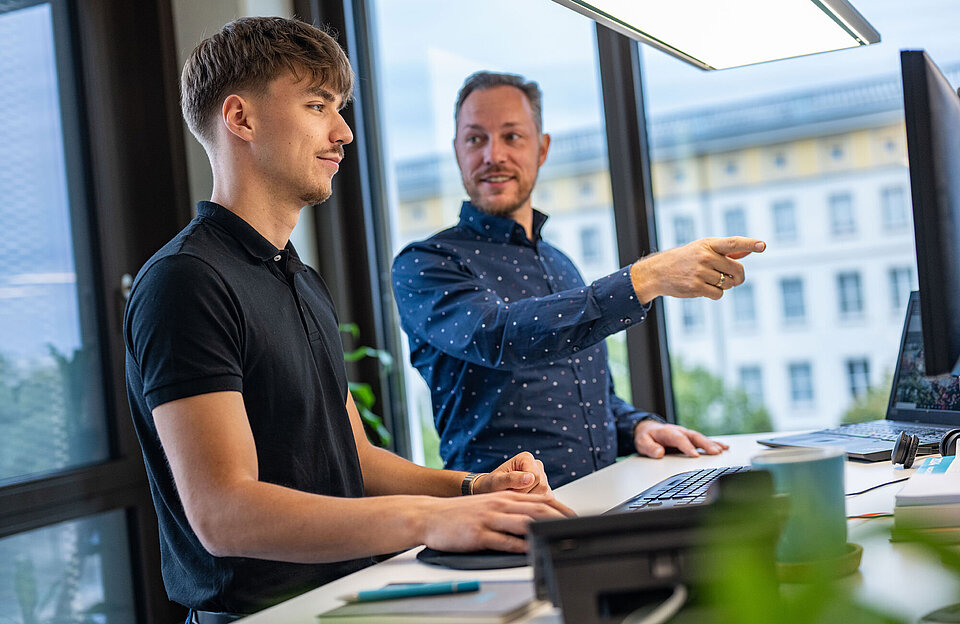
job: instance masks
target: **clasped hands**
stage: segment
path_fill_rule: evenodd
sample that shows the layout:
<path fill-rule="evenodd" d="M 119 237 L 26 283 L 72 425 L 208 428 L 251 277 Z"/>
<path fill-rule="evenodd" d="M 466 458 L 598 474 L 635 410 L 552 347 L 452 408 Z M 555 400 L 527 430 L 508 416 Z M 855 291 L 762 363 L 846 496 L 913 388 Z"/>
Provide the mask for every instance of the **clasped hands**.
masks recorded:
<path fill-rule="evenodd" d="M 430 505 L 435 507 L 426 519 L 423 543 L 434 549 L 458 552 L 486 549 L 491 549 L 509 552 L 526 552 L 527 546 L 524 537 L 530 522 L 541 519 L 554 519 L 574 516 L 575 512 L 555 498 L 549 486 L 542 462 L 535 459 L 531 453 L 523 452 L 508 460 L 491 472 L 480 476 L 474 482 L 474 496 L 429 499 Z"/>

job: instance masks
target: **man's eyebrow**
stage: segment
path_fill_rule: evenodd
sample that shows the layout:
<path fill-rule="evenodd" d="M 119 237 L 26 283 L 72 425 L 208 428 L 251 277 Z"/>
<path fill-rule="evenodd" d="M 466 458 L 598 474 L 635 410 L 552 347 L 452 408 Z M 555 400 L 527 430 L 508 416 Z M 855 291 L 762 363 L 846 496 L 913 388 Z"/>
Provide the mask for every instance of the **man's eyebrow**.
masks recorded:
<path fill-rule="evenodd" d="M 335 102 L 337 98 L 328 90 L 322 86 L 318 85 L 309 86 L 305 91 L 307 94 L 322 98 L 326 101 L 331 103 Z"/>
<path fill-rule="evenodd" d="M 482 125 L 478 124 L 466 124 L 463 129 L 466 130 L 477 130 L 486 131 L 486 127 Z M 501 125 L 501 128 L 510 128 L 524 125 L 520 122 L 509 121 L 511 122 L 506 122 Z"/>

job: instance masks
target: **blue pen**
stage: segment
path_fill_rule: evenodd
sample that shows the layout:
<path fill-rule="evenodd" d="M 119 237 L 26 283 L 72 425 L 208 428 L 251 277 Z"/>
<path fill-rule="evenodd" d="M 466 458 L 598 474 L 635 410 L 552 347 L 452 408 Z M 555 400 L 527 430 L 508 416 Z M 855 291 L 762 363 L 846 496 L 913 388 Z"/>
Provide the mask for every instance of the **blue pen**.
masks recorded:
<path fill-rule="evenodd" d="M 355 594 L 344 596 L 340 599 L 350 602 L 367 602 L 430 595 L 471 592 L 478 591 L 480 587 L 479 581 L 468 581 L 406 584 L 393 587 L 389 586 L 380 589 L 361 591 Z"/>

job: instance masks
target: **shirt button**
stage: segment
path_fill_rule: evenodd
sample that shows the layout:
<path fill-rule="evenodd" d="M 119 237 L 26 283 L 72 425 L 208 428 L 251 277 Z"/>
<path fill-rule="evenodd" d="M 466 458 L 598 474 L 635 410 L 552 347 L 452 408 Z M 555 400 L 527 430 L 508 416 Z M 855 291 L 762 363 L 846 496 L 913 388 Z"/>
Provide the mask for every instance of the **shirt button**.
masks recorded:
<path fill-rule="evenodd" d="M 626 318 L 622 319 L 622 321 L 624 324 L 628 324 L 628 325 L 632 322 L 630 318 Z"/>
<path fill-rule="evenodd" d="M 579 352 L 580 348 L 579 346 L 574 346 L 573 349 L 574 352 Z"/>
<path fill-rule="evenodd" d="M 282 256 L 279 254 L 272 259 L 276 262 L 280 261 Z"/>

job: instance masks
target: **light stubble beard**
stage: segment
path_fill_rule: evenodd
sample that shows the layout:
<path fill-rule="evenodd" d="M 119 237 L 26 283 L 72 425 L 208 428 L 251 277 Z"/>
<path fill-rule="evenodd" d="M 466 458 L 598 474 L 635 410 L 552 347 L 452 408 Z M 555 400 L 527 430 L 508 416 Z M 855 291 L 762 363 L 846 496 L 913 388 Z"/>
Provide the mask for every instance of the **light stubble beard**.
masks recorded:
<path fill-rule="evenodd" d="M 510 217 L 514 214 L 529 201 L 532 194 L 532 190 L 516 201 L 504 207 L 489 206 L 479 198 L 470 197 L 471 203 L 478 209 L 485 214 L 500 217 Z"/>
<path fill-rule="evenodd" d="M 305 205 L 316 205 L 324 202 L 332 196 L 332 186 L 330 187 L 313 189 L 302 194 L 299 199 Z"/>

